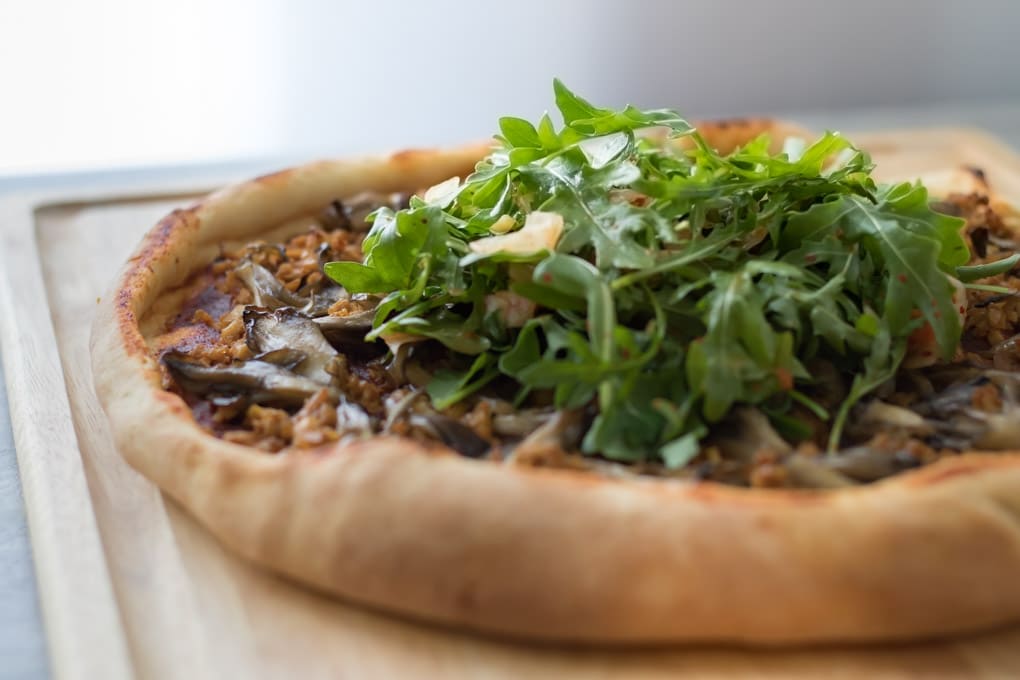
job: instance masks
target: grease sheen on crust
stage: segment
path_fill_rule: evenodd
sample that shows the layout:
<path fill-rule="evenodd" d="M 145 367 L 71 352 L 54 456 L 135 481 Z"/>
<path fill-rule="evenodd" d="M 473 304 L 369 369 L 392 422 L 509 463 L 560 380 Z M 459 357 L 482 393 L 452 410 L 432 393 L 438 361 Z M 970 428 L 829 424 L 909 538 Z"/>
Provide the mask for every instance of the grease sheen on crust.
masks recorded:
<path fill-rule="evenodd" d="M 215 257 L 221 242 L 241 242 L 363 190 L 411 190 L 469 172 L 486 147 L 477 146 L 445 151 L 409 151 L 386 157 L 317 162 L 219 191 L 190 209 L 175 211 L 150 231 L 99 308 L 91 339 L 95 385 L 121 453 L 132 465 L 180 503 L 224 543 L 251 560 L 331 594 L 399 614 L 450 625 L 526 638 L 602 643 L 725 641 L 765 644 L 917 638 L 985 628 L 1020 617 L 1020 453 L 966 454 L 868 486 L 836 491 L 764 490 L 654 479 L 612 479 L 560 470 L 524 469 L 426 452 L 409 441 L 382 437 L 362 443 L 271 456 L 206 435 L 179 397 L 164 390 L 141 328 L 156 299 Z M 787 131 L 762 120 L 699 128 L 713 143 L 725 148 L 766 130 Z"/>

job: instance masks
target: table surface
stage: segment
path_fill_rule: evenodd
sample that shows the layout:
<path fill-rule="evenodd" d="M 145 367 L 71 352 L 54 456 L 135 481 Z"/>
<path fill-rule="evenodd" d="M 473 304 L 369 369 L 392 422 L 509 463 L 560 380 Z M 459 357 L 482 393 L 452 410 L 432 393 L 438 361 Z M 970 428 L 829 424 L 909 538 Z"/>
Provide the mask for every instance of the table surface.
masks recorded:
<path fill-rule="evenodd" d="M 8 399 L 16 399 L 18 395 L 7 395 L 5 387 L 0 387 L 0 679 L 28 680 L 49 677 L 49 665 L 36 590 L 31 553 L 9 416 Z M 921 108 L 903 107 L 855 111 L 796 113 L 785 116 L 813 129 L 866 130 L 888 128 L 926 126 L 967 126 L 986 130 L 1020 151 L 1020 101 L 946 104 Z M 121 189 L 133 186 L 153 186 L 162 181 L 180 181 L 188 176 L 197 178 L 252 175 L 303 160 L 295 157 L 275 157 L 214 165 L 170 167 L 22 177 L 0 180 L 0 194 L 26 192 L 113 188 Z M 0 363 L 0 386 L 5 384 Z"/>

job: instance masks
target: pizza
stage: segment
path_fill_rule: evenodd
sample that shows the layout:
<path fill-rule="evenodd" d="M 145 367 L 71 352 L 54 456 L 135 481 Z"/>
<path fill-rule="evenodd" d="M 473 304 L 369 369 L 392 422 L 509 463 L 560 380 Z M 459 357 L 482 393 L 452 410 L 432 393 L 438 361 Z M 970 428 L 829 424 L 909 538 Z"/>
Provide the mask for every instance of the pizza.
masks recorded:
<path fill-rule="evenodd" d="M 313 163 L 226 188 L 162 220 L 149 232 L 100 306 L 91 341 L 95 385 L 122 455 L 238 554 L 325 593 L 408 617 L 512 637 L 591 643 L 726 641 L 761 644 L 906 639 L 980 629 L 1020 618 L 1020 463 L 1017 400 L 1020 324 L 1018 216 L 973 168 L 922 183 L 877 184 L 869 156 L 836 132 L 817 137 L 764 119 L 690 125 L 672 110 L 600 109 L 556 83 L 555 96 L 564 124 L 503 117 L 493 144 Z"/>

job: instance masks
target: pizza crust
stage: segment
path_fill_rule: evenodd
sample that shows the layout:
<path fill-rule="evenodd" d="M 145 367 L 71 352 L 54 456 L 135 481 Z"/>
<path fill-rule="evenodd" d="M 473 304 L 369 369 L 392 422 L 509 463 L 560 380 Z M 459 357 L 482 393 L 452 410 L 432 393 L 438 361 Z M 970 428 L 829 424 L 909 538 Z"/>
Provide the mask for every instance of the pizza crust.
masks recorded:
<path fill-rule="evenodd" d="M 448 151 L 413 151 L 382 158 L 314 163 L 217 192 L 191 209 L 174 211 L 149 233 L 100 307 L 93 329 L 92 352 L 96 391 L 109 418 L 118 448 L 128 461 L 206 525 L 222 542 L 249 559 L 325 592 L 391 612 L 443 624 L 525 638 L 592 643 L 727 641 L 761 644 L 906 639 L 974 630 L 1020 618 L 1020 452 L 961 455 L 872 485 L 837 491 L 765 490 L 646 478 L 612 479 L 560 470 L 524 469 L 428 452 L 409 441 L 382 437 L 363 443 L 268 455 L 206 435 L 179 397 L 162 389 L 160 371 L 141 329 L 159 328 L 158 300 L 218 254 L 221 242 L 241 242 L 316 211 L 334 199 L 366 190 L 409 190 L 468 173 L 486 148 L 478 146 Z"/>

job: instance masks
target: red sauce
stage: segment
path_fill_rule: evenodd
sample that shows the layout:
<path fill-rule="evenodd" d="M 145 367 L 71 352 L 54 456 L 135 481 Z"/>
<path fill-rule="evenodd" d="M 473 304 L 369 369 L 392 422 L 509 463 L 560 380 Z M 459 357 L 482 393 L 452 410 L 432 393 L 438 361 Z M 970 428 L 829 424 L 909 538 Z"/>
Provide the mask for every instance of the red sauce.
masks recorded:
<path fill-rule="evenodd" d="M 194 316 L 197 311 L 201 310 L 207 313 L 212 319 L 217 320 L 233 308 L 234 304 L 232 297 L 218 289 L 213 282 L 213 275 L 210 268 L 197 277 L 198 281 L 204 285 L 196 295 L 189 296 L 181 310 L 168 325 L 168 330 L 173 330 L 178 328 L 195 324 Z"/>

